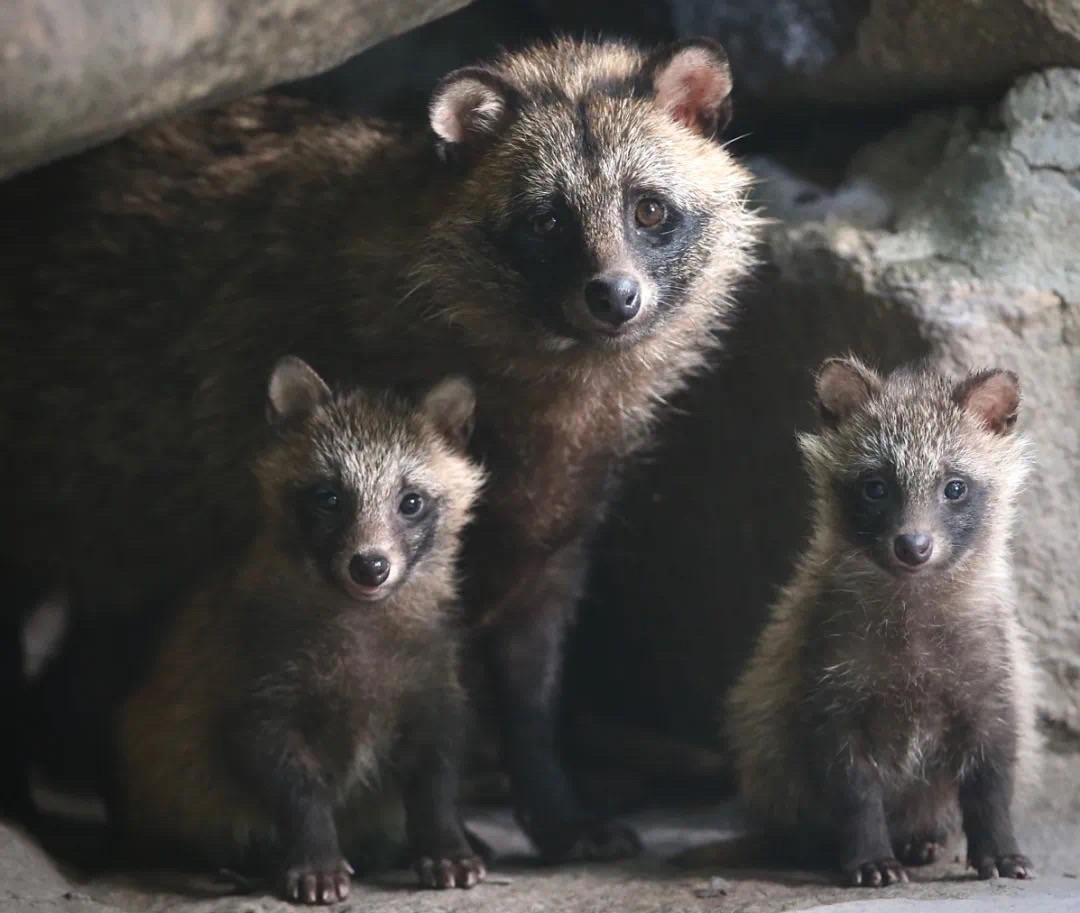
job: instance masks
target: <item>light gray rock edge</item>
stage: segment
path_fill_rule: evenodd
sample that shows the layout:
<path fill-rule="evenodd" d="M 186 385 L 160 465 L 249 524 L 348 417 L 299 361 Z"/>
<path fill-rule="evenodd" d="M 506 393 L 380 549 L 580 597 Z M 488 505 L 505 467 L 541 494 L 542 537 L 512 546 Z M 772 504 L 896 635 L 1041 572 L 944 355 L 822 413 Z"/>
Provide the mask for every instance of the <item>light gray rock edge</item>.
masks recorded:
<path fill-rule="evenodd" d="M 465 0 L 332 0 L 14 0 L 0 4 L 0 177 L 106 140 L 155 118 L 197 105 L 218 102 L 327 69 L 371 45 L 465 5 Z"/>

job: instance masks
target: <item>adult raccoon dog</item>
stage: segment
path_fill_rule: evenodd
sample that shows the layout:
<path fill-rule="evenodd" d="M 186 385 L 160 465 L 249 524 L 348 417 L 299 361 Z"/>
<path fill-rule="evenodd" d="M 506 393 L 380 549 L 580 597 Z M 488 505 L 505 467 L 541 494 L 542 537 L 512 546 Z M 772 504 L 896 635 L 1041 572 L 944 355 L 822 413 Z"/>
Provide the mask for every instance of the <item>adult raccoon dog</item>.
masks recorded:
<path fill-rule="evenodd" d="M 647 55 L 624 45 L 559 41 L 445 77 L 431 101 L 430 133 L 322 114 L 294 99 L 256 98 L 165 124 L 5 187 L 0 245 L 0 428 L 7 484 L 2 545 L 11 562 L 9 588 L 24 603 L 59 580 L 68 588 L 77 616 L 163 604 L 249 541 L 255 495 L 244 473 L 259 435 L 260 378 L 283 353 L 296 352 L 333 383 L 420 388 L 447 374 L 466 374 L 477 388 L 479 418 L 472 448 L 491 471 L 487 495 L 467 541 L 465 603 L 497 702 L 519 818 L 546 858 L 603 857 L 635 850 L 633 834 L 583 814 L 557 758 L 554 734 L 562 636 L 582 590 L 588 542 L 611 496 L 621 460 L 648 440 L 658 407 L 704 360 L 730 310 L 730 291 L 747 269 L 755 219 L 744 207 L 748 176 L 716 139 L 728 115 L 731 80 L 725 55 L 713 42 L 691 40 Z"/>
<path fill-rule="evenodd" d="M 219 866 L 270 865 L 286 898 L 311 904 L 344 900 L 349 890 L 348 835 L 367 825 L 379 792 L 394 784 L 404 799 L 410 848 L 423 883 L 433 887 L 472 887 L 485 873 L 459 826 L 456 789 L 464 713 L 457 668 L 459 643 L 455 564 L 460 536 L 483 476 L 463 451 L 473 412 L 473 392 L 463 380 L 440 382 L 415 409 L 391 397 L 355 392 L 334 395 L 303 361 L 285 357 L 275 369 L 269 387 L 270 436 L 254 463 L 261 501 L 255 538 L 237 565 L 217 575 L 182 606 L 146 679 L 119 712 L 117 756 L 122 828 L 140 850 L 163 844 Z"/>
<path fill-rule="evenodd" d="M 729 723 L 741 791 L 768 838 L 787 848 L 824 848 L 852 885 L 879 886 L 907 879 L 903 864 L 927 864 L 940 853 L 959 806 L 969 861 L 981 877 L 1029 878 L 1033 868 L 1014 838 L 1010 809 L 1016 780 L 1029 778 L 1034 752 L 1033 676 L 1016 610 L 1008 545 L 1018 492 L 1027 468 L 1026 444 L 1013 430 L 1021 394 L 1015 374 L 997 370 L 977 372 L 956 382 L 930 370 L 900 369 L 884 379 L 854 359 L 830 359 L 823 364 L 816 386 L 824 429 L 799 440 L 815 486 L 815 518 L 812 538 L 729 702 Z"/>

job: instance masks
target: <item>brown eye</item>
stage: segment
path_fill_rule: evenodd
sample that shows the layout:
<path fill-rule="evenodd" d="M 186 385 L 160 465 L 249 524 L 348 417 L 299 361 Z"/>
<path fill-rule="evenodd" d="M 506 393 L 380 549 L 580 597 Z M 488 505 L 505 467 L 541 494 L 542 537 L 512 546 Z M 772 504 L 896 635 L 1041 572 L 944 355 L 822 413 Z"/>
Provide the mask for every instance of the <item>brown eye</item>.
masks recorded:
<path fill-rule="evenodd" d="M 635 220 L 640 227 L 648 229 L 655 228 L 664 222 L 667 214 L 664 205 L 655 199 L 651 198 L 644 198 L 637 203 L 635 210 Z"/>
<path fill-rule="evenodd" d="M 540 236 L 548 236 L 555 232 L 559 225 L 557 217 L 552 213 L 548 212 L 537 216 L 533 219 L 532 224 L 533 231 Z"/>

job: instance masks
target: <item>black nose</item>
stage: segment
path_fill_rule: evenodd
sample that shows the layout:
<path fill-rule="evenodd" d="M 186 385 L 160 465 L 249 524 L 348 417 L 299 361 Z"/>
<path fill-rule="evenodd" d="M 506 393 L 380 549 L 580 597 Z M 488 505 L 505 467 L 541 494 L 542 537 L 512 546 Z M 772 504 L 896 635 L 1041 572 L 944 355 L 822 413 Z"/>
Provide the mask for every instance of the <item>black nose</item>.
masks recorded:
<path fill-rule="evenodd" d="M 634 318 L 640 309 L 640 283 L 632 276 L 625 273 L 610 273 L 597 276 L 588 281 L 585 287 L 585 297 L 588 308 L 595 318 L 613 326 L 620 326 Z"/>
<path fill-rule="evenodd" d="M 391 565 L 389 559 L 381 553 L 374 552 L 354 555 L 350 561 L 349 568 L 350 575 L 357 584 L 368 587 L 377 587 L 383 583 L 389 575 Z"/>
<path fill-rule="evenodd" d="M 894 543 L 894 551 L 898 559 L 907 565 L 916 566 L 923 564 L 930 558 L 933 550 L 933 540 L 931 536 L 921 533 L 903 534 L 896 537 Z"/>

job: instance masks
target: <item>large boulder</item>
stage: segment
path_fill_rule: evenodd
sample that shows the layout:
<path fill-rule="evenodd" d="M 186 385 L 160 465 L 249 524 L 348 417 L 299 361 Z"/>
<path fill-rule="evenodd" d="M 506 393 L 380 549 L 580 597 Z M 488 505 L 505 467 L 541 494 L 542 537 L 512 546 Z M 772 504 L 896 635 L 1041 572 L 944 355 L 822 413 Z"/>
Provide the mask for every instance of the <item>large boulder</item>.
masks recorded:
<path fill-rule="evenodd" d="M 5 0 L 0 9 L 0 177 L 110 138 L 149 120 L 198 104 L 224 100 L 326 69 L 371 45 L 462 6 L 467 0 L 434 0 L 387 3 L 380 0 L 162 0 Z"/>
<path fill-rule="evenodd" d="M 746 95 L 769 107 L 800 105 L 808 101 L 847 107 L 921 98 L 978 96 L 1004 87 L 1017 76 L 1031 70 L 1057 66 L 1080 66 L 1080 0 L 783 0 L 637 0 L 583 4 L 569 0 L 536 0 L 559 24 L 646 36 L 664 33 L 680 37 L 707 33 L 724 42 L 732 57 L 737 80 Z"/>
<path fill-rule="evenodd" d="M 604 709 L 699 741 L 716 738 L 722 695 L 738 670 L 807 531 L 808 486 L 794 446 L 793 432 L 813 426 L 811 373 L 824 356 L 853 351 L 886 368 L 927 355 L 956 370 L 969 365 L 1002 365 L 1019 371 L 1025 391 L 1021 425 L 1035 444 L 1038 467 L 1025 491 L 1016 541 L 1021 617 L 1034 642 L 1043 689 L 1039 708 L 1056 748 L 1080 750 L 1080 272 L 1080 70 L 1051 70 L 1022 78 L 998 105 L 985 112 L 966 109 L 920 114 L 904 127 L 859 151 L 838 188 L 817 187 L 771 162 L 758 162 L 764 206 L 778 221 L 768 233 L 765 267 L 751 289 L 718 369 L 689 390 L 655 454 L 641 467 L 605 534 L 594 599 L 584 624 L 584 649 L 600 692 L 614 697 Z"/>

